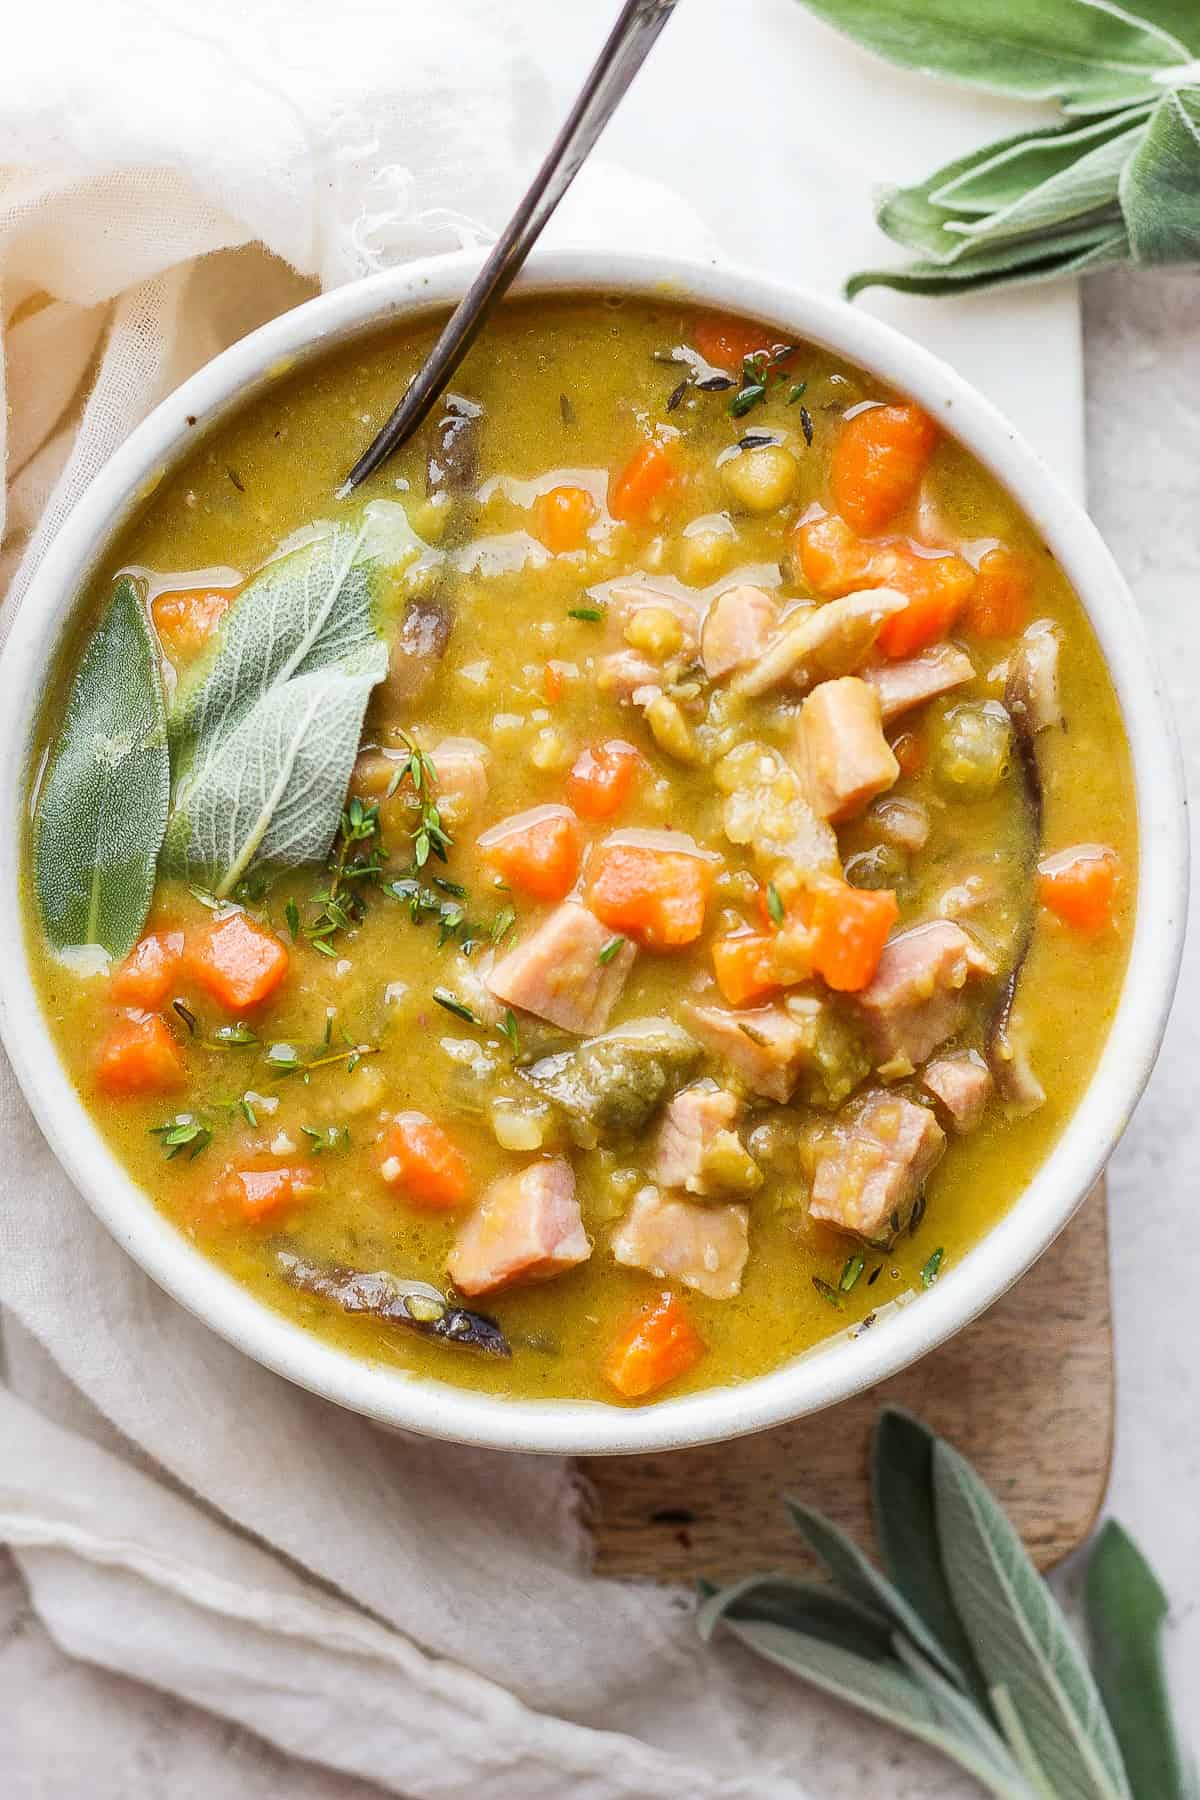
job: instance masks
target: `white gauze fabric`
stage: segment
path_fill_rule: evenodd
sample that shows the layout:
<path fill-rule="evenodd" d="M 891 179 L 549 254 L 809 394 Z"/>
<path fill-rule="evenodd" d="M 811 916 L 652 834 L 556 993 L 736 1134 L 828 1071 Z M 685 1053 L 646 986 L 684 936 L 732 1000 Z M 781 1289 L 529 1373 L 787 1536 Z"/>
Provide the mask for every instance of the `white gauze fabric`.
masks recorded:
<path fill-rule="evenodd" d="M 8 1387 L 0 1390 L 0 1539 L 14 1546 L 41 1619 L 69 1653 L 162 1687 L 302 1755 L 416 1799 L 470 1792 L 481 1800 L 796 1797 L 760 1717 L 774 1677 L 698 1646 L 686 1596 L 593 1579 L 572 1471 L 561 1461 L 483 1453 L 388 1434 L 251 1364 L 160 1292 L 107 1236 L 62 1174 L 0 1060 L 0 1281 Z M 0 77 L 0 314 L 7 413 L 1 581 L 6 629 L 60 521 L 117 444 L 163 395 L 224 344 L 311 292 L 405 258 L 457 246 L 499 226 L 554 126 L 544 83 L 529 49 L 539 6 L 486 0 L 341 0 L 61 3 L 8 18 Z M 707 252 L 708 234 L 682 201 L 617 167 L 587 168 L 554 230 L 558 237 Z M 800 1761 L 805 1703 L 792 1687 L 774 1713 Z"/>

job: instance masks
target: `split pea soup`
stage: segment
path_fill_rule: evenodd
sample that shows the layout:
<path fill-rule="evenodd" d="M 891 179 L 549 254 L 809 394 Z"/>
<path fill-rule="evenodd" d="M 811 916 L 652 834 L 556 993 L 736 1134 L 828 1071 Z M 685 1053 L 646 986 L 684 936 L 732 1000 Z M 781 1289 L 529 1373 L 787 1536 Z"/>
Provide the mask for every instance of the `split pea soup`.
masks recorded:
<path fill-rule="evenodd" d="M 197 442 L 103 555 L 45 706 L 27 853 L 28 927 L 42 1002 L 63 1061 L 113 1154 L 181 1233 L 270 1307 L 357 1357 L 496 1394 L 635 1403 L 749 1378 L 922 1297 L 1011 1207 L 1080 1101 L 1117 1005 L 1135 908 L 1137 855 L 1130 767 L 1114 692 L 1085 614 L 1042 541 L 992 477 L 917 406 L 829 353 L 744 319 L 600 295 L 503 307 L 421 435 L 352 497 L 333 496 L 431 345 L 431 323 L 367 337 L 280 382 Z"/>

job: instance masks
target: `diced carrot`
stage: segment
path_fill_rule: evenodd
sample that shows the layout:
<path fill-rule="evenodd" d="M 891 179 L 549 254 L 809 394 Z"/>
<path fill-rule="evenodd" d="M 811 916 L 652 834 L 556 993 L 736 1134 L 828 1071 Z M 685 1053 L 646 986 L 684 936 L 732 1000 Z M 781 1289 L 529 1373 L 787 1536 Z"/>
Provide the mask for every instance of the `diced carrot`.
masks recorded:
<path fill-rule="evenodd" d="M 283 982 L 289 967 L 289 953 L 280 939 L 267 928 L 258 924 L 239 911 L 216 916 L 192 936 L 185 951 L 184 965 L 189 975 L 221 1006 L 234 1013 L 262 1004 Z"/>
<path fill-rule="evenodd" d="M 120 1005 L 151 1009 L 158 1007 L 166 997 L 179 970 L 184 950 L 184 932 L 172 930 L 149 933 L 139 941 L 129 955 L 113 973 L 110 990 L 111 998 Z"/>
<path fill-rule="evenodd" d="M 932 420 L 915 404 L 873 406 L 857 413 L 843 424 L 833 451 L 830 468 L 831 491 L 838 511 L 854 531 L 870 534 L 882 530 L 915 495 L 936 443 L 937 429 Z"/>
<path fill-rule="evenodd" d="M 547 704 L 554 705 L 561 699 L 564 688 L 565 680 L 562 668 L 558 664 L 552 662 L 545 664 L 543 682 L 544 694 Z"/>
<path fill-rule="evenodd" d="M 586 747 L 572 766 L 566 782 L 567 799 L 577 813 L 590 820 L 604 820 L 614 816 L 627 798 L 637 776 L 644 765 L 643 757 L 631 744 L 619 739 L 611 739 L 602 744 Z"/>
<path fill-rule="evenodd" d="M 658 511 L 680 473 L 677 459 L 670 449 L 651 440 L 639 445 L 622 470 L 615 474 L 610 481 L 608 500 L 609 510 L 614 519 L 621 522 L 642 523 Z"/>
<path fill-rule="evenodd" d="M 206 647 L 238 592 L 238 588 L 223 589 L 203 588 L 165 591 L 157 595 L 151 603 L 151 616 L 160 641 L 174 661 L 190 660 Z"/>
<path fill-rule="evenodd" d="M 447 1210 L 461 1205 L 469 1193 L 469 1171 L 462 1154 L 443 1128 L 419 1112 L 409 1111 L 398 1115 L 379 1145 L 380 1173 L 385 1182 L 404 1191 L 406 1197 L 415 1204 L 433 1210 Z"/>
<path fill-rule="evenodd" d="M 985 639 L 1017 636 L 1028 624 L 1034 573 L 1032 565 L 1027 557 L 1004 546 L 999 546 L 987 552 L 981 560 L 965 617 L 966 628 Z"/>
<path fill-rule="evenodd" d="M 651 1303 L 639 1309 L 613 1342 L 602 1364 L 602 1376 L 625 1399 L 641 1399 L 689 1371 L 703 1355 L 706 1348 L 681 1300 L 667 1291 Z"/>
<path fill-rule="evenodd" d="M 164 1021 L 157 1013 L 140 1011 L 126 1012 L 112 1028 L 102 1044 L 96 1066 L 96 1084 L 105 1093 L 115 1097 L 168 1092 L 179 1087 L 185 1079 L 185 1065 L 178 1046 Z"/>
<path fill-rule="evenodd" d="M 541 806 L 511 817 L 483 833 L 477 841 L 485 861 L 506 883 L 538 899 L 550 901 L 562 898 L 572 888 L 578 871 L 581 849 L 579 826 L 574 814 L 565 806 Z"/>
<path fill-rule="evenodd" d="M 892 659 L 905 658 L 945 637 L 957 621 L 972 592 L 976 575 L 967 562 L 955 554 L 933 557 L 919 557 L 902 546 L 894 550 L 894 566 L 885 584 L 909 596 L 909 604 L 903 611 L 891 614 L 880 629 L 877 642 L 883 654 Z"/>
<path fill-rule="evenodd" d="M 221 1209 L 248 1221 L 257 1223 L 275 1217 L 295 1203 L 311 1197 L 318 1187 L 317 1176 L 309 1164 L 286 1166 L 253 1166 L 227 1170 L 218 1184 L 216 1198 Z"/>
<path fill-rule="evenodd" d="M 804 579 L 815 593 L 832 599 L 869 584 L 871 548 L 853 533 L 843 520 L 835 515 L 823 514 L 801 522 L 795 533 L 795 556 Z"/>
<path fill-rule="evenodd" d="M 902 731 L 895 739 L 891 740 L 891 748 L 903 774 L 913 776 L 921 772 L 927 762 L 927 752 L 923 738 L 915 731 Z"/>
<path fill-rule="evenodd" d="M 782 986 L 776 961 L 774 936 L 753 932 L 745 932 L 718 938 L 711 946 L 716 981 L 724 998 L 731 1006 L 740 1007 L 777 993 Z"/>
<path fill-rule="evenodd" d="M 571 486 L 560 486 L 538 496 L 533 505 L 533 532 L 546 548 L 556 555 L 576 551 L 584 545 L 587 531 L 598 517 L 598 507 L 587 489 Z"/>
<path fill-rule="evenodd" d="M 890 890 L 858 890 L 844 883 L 830 882 L 816 889 L 812 897 L 809 922 L 813 935 L 813 966 L 831 988 L 840 992 L 856 992 L 866 987 L 875 974 L 887 937 L 900 916 L 895 894 Z"/>
<path fill-rule="evenodd" d="M 588 864 L 586 902 L 593 914 L 611 929 L 654 949 L 681 947 L 694 941 L 703 929 L 707 903 L 715 875 L 714 863 L 692 854 L 633 844 L 610 843 L 596 848 Z"/>
<path fill-rule="evenodd" d="M 1042 904 L 1074 929 L 1085 935 L 1096 936 L 1111 924 L 1113 901 L 1119 870 L 1119 860 L 1115 851 L 1107 846 L 1085 844 L 1061 852 L 1039 863 L 1039 898 Z"/>
<path fill-rule="evenodd" d="M 730 315 L 712 314 L 698 317 L 690 326 L 690 340 L 703 359 L 718 368 L 738 373 L 746 359 L 762 351 L 772 352 L 783 347 L 782 334 L 774 328 Z M 774 368 L 785 369 L 795 361 L 795 354 L 772 364 Z"/>

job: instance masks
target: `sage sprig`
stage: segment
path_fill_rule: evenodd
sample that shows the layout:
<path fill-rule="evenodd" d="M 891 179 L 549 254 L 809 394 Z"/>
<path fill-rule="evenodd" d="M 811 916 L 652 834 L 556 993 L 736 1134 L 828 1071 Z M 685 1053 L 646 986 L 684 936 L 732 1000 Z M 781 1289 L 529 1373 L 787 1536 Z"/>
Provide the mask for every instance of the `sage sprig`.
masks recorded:
<path fill-rule="evenodd" d="M 1200 260 L 1200 10 L 1187 0 L 1138 0 L 1135 9 L 1111 0 L 803 0 L 809 10 L 874 52 L 901 66 L 1012 97 L 1061 103 L 1063 122 L 1016 134 L 953 161 L 912 187 L 887 189 L 877 202 L 877 222 L 892 239 L 917 255 L 901 267 L 860 270 L 845 285 L 849 297 L 873 285 L 937 295 L 1053 279 L 1127 260 L 1142 266 Z"/>
<path fill-rule="evenodd" d="M 1120 1526 L 1108 1525 L 1097 1540 L 1087 1575 L 1087 1612 L 1094 1671 L 1000 1506 L 969 1465 L 951 1446 L 904 1413 L 886 1409 L 875 1432 L 872 1457 L 873 1504 L 885 1568 L 879 1571 L 833 1524 L 798 1502 L 791 1503 L 792 1518 L 832 1580 L 827 1585 L 769 1573 L 706 1594 L 698 1619 L 706 1639 L 721 1625 L 751 1649 L 784 1669 L 942 1751 L 1000 1800 L 1196 1800 L 1195 1774 L 1173 1721 L 1163 1672 L 1160 1635 L 1167 1604 L 1152 1573 Z"/>

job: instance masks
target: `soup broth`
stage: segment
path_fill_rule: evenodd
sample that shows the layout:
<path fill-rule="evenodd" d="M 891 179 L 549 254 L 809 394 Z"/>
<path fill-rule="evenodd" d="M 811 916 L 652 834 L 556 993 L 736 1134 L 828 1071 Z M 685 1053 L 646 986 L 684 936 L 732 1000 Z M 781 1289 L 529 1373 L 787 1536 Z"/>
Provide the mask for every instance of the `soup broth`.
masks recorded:
<path fill-rule="evenodd" d="M 603 297 L 511 302 L 498 313 L 430 426 L 353 497 L 333 495 L 434 341 L 433 322 L 370 336 L 281 380 L 177 463 L 103 557 L 45 712 L 28 922 L 42 999 L 60 1053 L 112 1151 L 178 1229 L 265 1303 L 353 1355 L 502 1395 L 635 1402 L 752 1377 L 923 1294 L 1004 1215 L 1047 1154 L 1086 1087 L 1118 1001 L 1136 901 L 1136 832 L 1130 766 L 1115 696 L 1090 626 L 1051 554 L 1003 490 L 965 449 L 867 374 L 781 332 L 659 301 Z M 53 947 L 45 923 L 67 693 L 116 591 L 141 612 L 171 726 L 172 812 L 149 912 L 130 958 Z M 370 689 L 336 838 L 298 867 L 272 857 L 284 827 L 241 838 L 226 787 L 200 805 L 221 740 L 213 685 L 238 617 L 283 605 L 278 582 L 338 531 L 351 568 L 370 558 L 370 617 L 387 659 L 327 690 L 298 657 L 280 731 L 312 692 L 310 746 L 280 778 L 324 790 L 354 678 Z"/>

